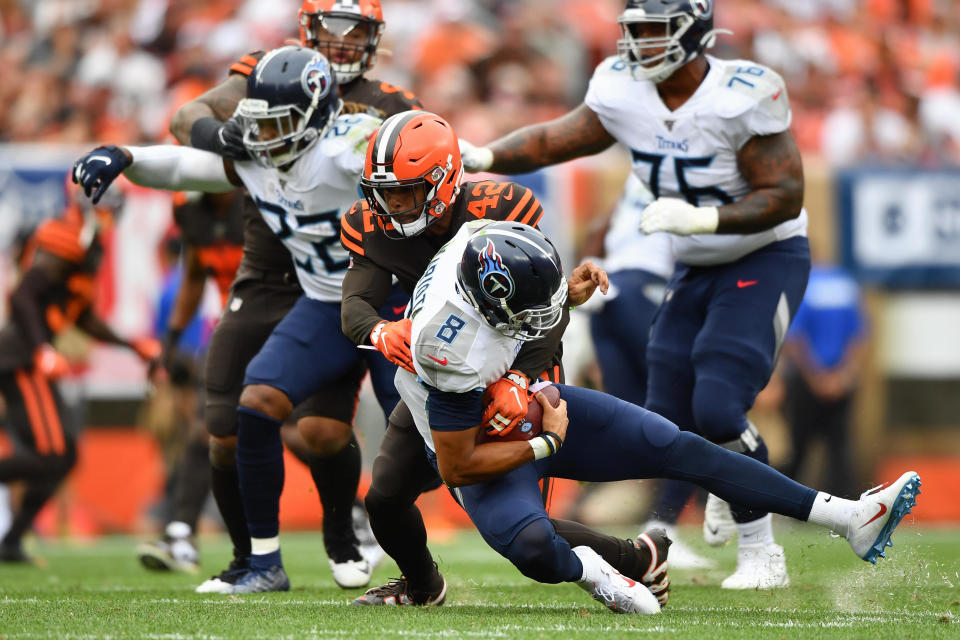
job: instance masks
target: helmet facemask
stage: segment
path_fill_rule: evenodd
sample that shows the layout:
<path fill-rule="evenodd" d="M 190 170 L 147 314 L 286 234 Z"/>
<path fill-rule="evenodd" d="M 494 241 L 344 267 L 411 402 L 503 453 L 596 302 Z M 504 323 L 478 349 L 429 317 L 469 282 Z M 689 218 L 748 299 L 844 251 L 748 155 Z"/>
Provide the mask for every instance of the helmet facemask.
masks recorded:
<path fill-rule="evenodd" d="M 245 98 L 239 102 L 236 114 L 242 123 L 244 145 L 260 166 L 284 169 L 305 153 L 323 136 L 342 109 L 342 101 L 329 117 L 317 127 L 312 124 L 321 92 L 317 90 L 314 95 L 310 105 L 305 111 L 296 105 L 289 104 L 270 106 L 266 100 Z M 262 138 L 262 132 L 270 133 L 270 137 Z"/>
<path fill-rule="evenodd" d="M 446 166 L 436 166 L 423 176 L 407 179 L 399 179 L 392 173 L 373 173 L 368 179 L 365 175 L 360 182 L 361 190 L 372 211 L 382 222 L 382 228 L 387 236 L 393 239 L 407 238 L 423 234 L 429 226 L 441 218 L 447 210 L 447 206 L 437 195 L 439 188 L 452 177 L 452 158 L 448 158 Z M 390 202 L 398 200 L 409 202 L 411 206 L 399 211 L 391 211 Z M 455 184 L 459 184 L 458 176 Z"/>
<path fill-rule="evenodd" d="M 705 25 L 692 14 L 682 11 L 663 14 L 649 14 L 643 9 L 629 8 L 622 13 L 618 20 L 622 36 L 617 43 L 618 56 L 629 66 L 635 78 L 642 78 L 658 84 L 667 79 L 680 67 L 700 55 L 704 50 L 713 46 L 719 33 L 731 33 L 725 29 L 712 29 L 712 19 Z M 662 25 L 655 35 L 644 35 L 651 30 L 642 28 L 651 25 Z"/>
<path fill-rule="evenodd" d="M 343 84 L 351 82 L 373 66 L 384 26 L 383 22 L 364 17 L 322 11 L 311 13 L 302 13 L 300 17 L 301 31 L 304 44 L 320 51 L 329 61 L 338 83 Z"/>

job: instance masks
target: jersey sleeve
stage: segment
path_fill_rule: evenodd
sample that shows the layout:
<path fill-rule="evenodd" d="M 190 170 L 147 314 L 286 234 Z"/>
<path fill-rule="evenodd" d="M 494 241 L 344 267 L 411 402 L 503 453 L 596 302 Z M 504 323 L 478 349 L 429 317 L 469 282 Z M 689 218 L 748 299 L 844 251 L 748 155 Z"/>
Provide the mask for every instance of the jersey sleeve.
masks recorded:
<path fill-rule="evenodd" d="M 354 256 L 365 256 L 364 237 L 368 231 L 367 226 L 371 227 L 369 231 L 373 231 L 372 213 L 370 213 L 367 203 L 359 199 L 348 212 L 341 217 L 340 224 L 341 245 Z"/>
<path fill-rule="evenodd" d="M 33 240 L 37 248 L 52 254 L 71 263 L 79 264 L 83 262 L 86 255 L 87 249 L 84 245 L 81 237 L 83 232 L 82 227 L 59 220 L 49 220 L 41 225 L 36 231 Z"/>
<path fill-rule="evenodd" d="M 265 55 L 264 51 L 258 50 L 253 52 L 246 54 L 232 64 L 229 69 L 229 75 L 239 74 L 237 75 L 249 76 L 260 59 Z"/>
<path fill-rule="evenodd" d="M 482 219 L 500 221 L 514 221 L 537 227 L 543 215 L 543 209 L 539 201 L 530 189 L 513 182 L 482 181 L 464 184 L 466 200 L 466 211 L 476 219 Z"/>
<path fill-rule="evenodd" d="M 460 431 L 472 428 L 481 423 L 483 412 L 483 389 L 477 389 L 462 393 L 446 392 L 430 387 L 428 391 L 428 401 L 427 406 L 430 429 L 440 431 Z"/>
<path fill-rule="evenodd" d="M 633 80 L 627 65 L 616 56 L 610 56 L 604 60 L 596 67 L 588 85 L 587 91 L 583 102 L 588 108 L 599 116 L 605 116 L 607 109 L 605 105 L 609 98 L 609 92 Z"/>
<path fill-rule="evenodd" d="M 737 149 L 751 137 L 779 134 L 789 129 L 792 118 L 787 91 L 783 78 L 770 68 L 743 60 L 741 64 L 732 64 L 727 67 L 721 80 L 722 92 L 718 97 L 717 112 L 727 122 L 730 134 L 739 139 Z"/>
<path fill-rule="evenodd" d="M 426 320 L 415 338 L 415 343 L 412 347 L 416 372 L 428 385 L 445 392 L 462 393 L 485 388 L 483 376 L 467 361 L 477 341 L 479 327 L 477 319 L 472 319 L 460 309 L 454 305 L 447 303 Z"/>
<path fill-rule="evenodd" d="M 351 114 L 338 117 L 327 134 L 324 147 L 326 153 L 333 157 L 336 165 L 345 172 L 356 175 L 358 181 L 363 171 L 368 143 L 383 121 L 367 114 Z"/>
<path fill-rule="evenodd" d="M 368 344 L 369 333 L 382 319 L 377 310 L 386 302 L 392 287 L 392 275 L 361 255 L 352 253 L 350 265 L 344 277 L 342 288 L 341 321 L 343 333 L 356 344 Z"/>

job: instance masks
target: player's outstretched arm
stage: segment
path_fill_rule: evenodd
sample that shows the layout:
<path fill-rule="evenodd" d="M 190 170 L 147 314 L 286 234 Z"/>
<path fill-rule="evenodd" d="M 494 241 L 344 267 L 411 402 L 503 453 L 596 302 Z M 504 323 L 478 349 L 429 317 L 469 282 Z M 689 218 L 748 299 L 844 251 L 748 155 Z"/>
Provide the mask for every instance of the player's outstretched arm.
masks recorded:
<path fill-rule="evenodd" d="M 486 146 L 462 150 L 465 169 L 469 171 L 490 171 L 509 174 L 525 173 L 546 166 L 601 152 L 611 146 L 616 140 L 605 130 L 596 113 L 584 104 L 554 120 L 518 129 Z"/>
<path fill-rule="evenodd" d="M 542 423 L 544 434 L 527 441 L 511 441 L 476 444 L 478 427 L 451 430 L 443 417 L 435 421 L 435 416 L 470 415 L 471 394 L 454 394 L 431 390 L 430 399 L 431 427 L 440 475 L 446 485 L 452 488 L 474 484 L 495 478 L 532 461 L 551 455 L 559 451 L 565 437 L 568 423 L 566 403 L 563 399 L 555 409 L 541 392 L 536 394 L 533 400 L 540 403 L 543 409 Z M 464 406 L 453 415 L 448 412 L 462 402 Z"/>
<path fill-rule="evenodd" d="M 717 233 L 746 234 L 764 231 L 799 215 L 803 204 L 804 179 L 801 155 L 789 130 L 773 135 L 752 137 L 740 150 L 737 156 L 738 168 L 751 187 L 751 192 L 736 202 L 719 207 Z"/>
<path fill-rule="evenodd" d="M 170 120 L 169 131 L 181 144 L 211 151 L 227 158 L 238 160 L 246 158 L 246 152 L 242 144 L 242 133 L 237 122 L 230 120 L 239 102 L 245 95 L 247 79 L 245 75 L 233 74 L 227 80 L 180 107 Z"/>
<path fill-rule="evenodd" d="M 231 162 L 211 153 L 192 148 L 172 145 L 160 145 L 148 147 L 120 147 L 109 145 L 96 148 L 76 161 L 72 173 L 72 180 L 83 188 L 85 194 L 96 204 L 115 179 L 122 173 L 135 184 L 155 189 L 179 191 L 184 190 L 218 193 L 231 191 L 241 184 Z"/>

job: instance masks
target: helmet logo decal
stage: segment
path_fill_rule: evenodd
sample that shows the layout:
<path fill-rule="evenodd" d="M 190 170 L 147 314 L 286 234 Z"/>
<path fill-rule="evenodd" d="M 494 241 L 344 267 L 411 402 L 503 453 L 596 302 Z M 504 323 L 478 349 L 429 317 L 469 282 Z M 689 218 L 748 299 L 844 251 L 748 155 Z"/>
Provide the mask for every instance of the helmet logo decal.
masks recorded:
<path fill-rule="evenodd" d="M 486 296 L 492 299 L 506 301 L 513 295 L 515 288 L 514 282 L 510 273 L 503 265 L 501 256 L 496 251 L 492 240 L 488 239 L 486 247 L 479 255 L 480 268 L 478 270 L 478 277 L 481 289 Z"/>
<path fill-rule="evenodd" d="M 713 13 L 713 0 L 690 0 L 691 11 L 696 18 L 710 18 Z"/>
<path fill-rule="evenodd" d="M 304 67 L 301 76 L 301 84 L 304 90 L 308 95 L 313 96 L 315 92 L 319 91 L 319 97 L 323 97 L 329 90 L 330 84 L 330 72 L 326 60 L 320 57 L 317 57 Z"/>

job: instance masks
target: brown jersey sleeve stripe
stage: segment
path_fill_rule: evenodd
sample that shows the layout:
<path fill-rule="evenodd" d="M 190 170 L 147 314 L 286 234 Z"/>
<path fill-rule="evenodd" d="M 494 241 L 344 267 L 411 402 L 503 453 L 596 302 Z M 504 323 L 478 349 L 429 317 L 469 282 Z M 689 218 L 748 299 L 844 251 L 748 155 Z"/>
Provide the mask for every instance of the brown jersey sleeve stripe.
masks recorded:
<path fill-rule="evenodd" d="M 39 371 L 34 370 L 33 377 L 40 399 L 40 408 L 44 415 L 53 452 L 58 455 L 64 455 L 66 451 L 65 438 L 62 425 L 55 401 L 51 392 L 48 379 L 41 375 Z"/>
<path fill-rule="evenodd" d="M 32 432 L 37 452 L 42 455 L 48 455 L 50 451 L 50 443 L 43 420 L 38 397 L 29 377 L 23 370 L 17 370 L 15 374 L 15 379 L 22 397 Z"/>
<path fill-rule="evenodd" d="M 249 76 L 252 72 L 254 68 L 249 65 L 245 64 L 241 62 L 236 62 L 230 66 L 230 71 L 246 76 Z"/>
<path fill-rule="evenodd" d="M 354 241 L 362 243 L 363 238 L 361 233 L 357 230 L 350 224 L 348 215 L 341 218 L 341 231 L 347 233 Z"/>
<path fill-rule="evenodd" d="M 528 222 L 523 222 L 533 227 L 537 227 L 542 218 L 543 214 L 542 208 L 539 208 L 536 215 L 533 219 Z"/>
<path fill-rule="evenodd" d="M 341 244 L 349 251 L 361 256 L 365 255 L 363 248 L 359 245 L 347 238 L 346 234 L 342 232 L 341 235 Z"/>
<path fill-rule="evenodd" d="M 532 191 L 527 189 L 523 196 L 514 208 L 506 218 L 506 221 L 512 221 L 517 220 L 527 204 L 533 196 Z"/>
<path fill-rule="evenodd" d="M 539 203 L 535 198 L 534 200 L 535 206 L 531 206 L 526 213 L 521 221 L 523 224 L 527 224 L 531 226 L 535 226 L 535 223 L 530 221 L 536 217 L 537 221 L 542 215 L 542 208 Z"/>

